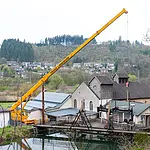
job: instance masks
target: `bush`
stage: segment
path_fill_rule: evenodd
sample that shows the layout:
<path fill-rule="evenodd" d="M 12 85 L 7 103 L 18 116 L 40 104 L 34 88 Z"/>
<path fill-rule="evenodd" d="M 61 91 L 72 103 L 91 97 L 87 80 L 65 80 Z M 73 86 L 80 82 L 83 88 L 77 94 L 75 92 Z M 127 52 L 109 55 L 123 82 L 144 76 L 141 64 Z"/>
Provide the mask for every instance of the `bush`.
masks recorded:
<path fill-rule="evenodd" d="M 5 91 L 9 89 L 9 87 L 5 86 L 0 86 L 0 92 L 1 92 Z"/>

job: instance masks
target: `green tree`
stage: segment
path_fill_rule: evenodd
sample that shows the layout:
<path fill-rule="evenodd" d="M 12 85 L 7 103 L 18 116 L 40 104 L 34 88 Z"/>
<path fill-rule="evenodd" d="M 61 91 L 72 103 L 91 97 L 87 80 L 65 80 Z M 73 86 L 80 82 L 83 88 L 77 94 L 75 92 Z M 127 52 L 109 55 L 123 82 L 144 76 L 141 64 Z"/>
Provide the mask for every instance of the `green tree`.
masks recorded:
<path fill-rule="evenodd" d="M 7 63 L 7 59 L 3 57 L 1 58 L 0 59 L 0 64 L 6 64 Z"/>
<path fill-rule="evenodd" d="M 18 40 L 14 39 L 7 39 L 9 40 L 4 40 L 1 47 L 0 52 L 0 57 L 3 57 L 7 59 L 8 60 L 14 60 L 19 62 L 28 61 L 33 62 L 34 60 L 34 51 L 32 45 L 29 43 L 27 43 L 19 41 L 19 38 Z"/>
<path fill-rule="evenodd" d="M 9 77 L 13 76 L 14 72 L 13 70 L 6 65 L 1 65 L 1 72 L 3 72 L 4 76 L 5 77 Z"/>
<path fill-rule="evenodd" d="M 114 64 L 114 72 L 117 72 L 118 70 L 118 62 L 117 60 Z"/>
<path fill-rule="evenodd" d="M 114 42 L 112 42 L 109 44 L 109 48 L 110 52 L 112 52 L 116 51 L 116 46 Z"/>
<path fill-rule="evenodd" d="M 137 79 L 137 77 L 135 75 L 129 74 L 128 73 L 129 81 L 135 82 Z"/>
<path fill-rule="evenodd" d="M 59 86 L 63 83 L 63 79 L 60 75 L 56 74 L 53 75 L 49 78 L 47 83 L 48 85 L 48 87 L 52 88 L 50 89 L 55 89 L 55 90 L 59 88 Z"/>

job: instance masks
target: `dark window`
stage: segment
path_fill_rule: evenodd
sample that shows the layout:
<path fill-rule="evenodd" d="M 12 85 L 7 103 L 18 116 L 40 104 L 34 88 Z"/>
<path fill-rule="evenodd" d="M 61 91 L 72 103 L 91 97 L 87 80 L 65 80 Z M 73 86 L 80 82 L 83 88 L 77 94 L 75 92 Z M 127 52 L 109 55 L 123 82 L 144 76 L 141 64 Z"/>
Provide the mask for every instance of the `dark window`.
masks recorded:
<path fill-rule="evenodd" d="M 90 101 L 90 110 L 93 110 L 93 103 L 94 102 Z"/>
<path fill-rule="evenodd" d="M 85 102 L 84 98 L 81 102 L 81 107 L 84 111 L 85 107 Z"/>
<path fill-rule="evenodd" d="M 119 83 L 121 83 L 121 79 L 119 77 Z"/>
<path fill-rule="evenodd" d="M 78 100 L 74 99 L 74 108 L 77 108 L 77 101 Z"/>

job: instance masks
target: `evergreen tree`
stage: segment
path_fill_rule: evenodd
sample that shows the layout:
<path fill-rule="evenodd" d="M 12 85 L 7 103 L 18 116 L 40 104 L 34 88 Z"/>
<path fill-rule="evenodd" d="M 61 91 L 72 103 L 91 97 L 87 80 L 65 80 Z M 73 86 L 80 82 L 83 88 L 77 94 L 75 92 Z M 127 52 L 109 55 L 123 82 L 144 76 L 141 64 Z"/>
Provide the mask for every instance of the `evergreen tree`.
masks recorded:
<path fill-rule="evenodd" d="M 17 39 L 7 39 L 9 40 L 4 40 L 2 44 L 0 52 L 0 56 L 1 58 L 3 57 L 7 59 L 8 61 L 12 60 L 20 62 L 26 61 L 30 61 L 30 62 L 34 61 L 34 51 L 31 44 L 29 43 L 27 43 L 19 41 L 19 39 L 15 40 Z"/>

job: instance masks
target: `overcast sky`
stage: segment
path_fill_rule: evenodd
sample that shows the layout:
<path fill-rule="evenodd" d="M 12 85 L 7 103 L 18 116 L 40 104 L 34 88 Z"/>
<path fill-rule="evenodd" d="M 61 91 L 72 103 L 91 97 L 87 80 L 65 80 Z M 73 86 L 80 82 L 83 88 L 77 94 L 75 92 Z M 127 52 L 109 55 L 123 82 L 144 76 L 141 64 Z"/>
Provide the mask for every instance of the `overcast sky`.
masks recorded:
<path fill-rule="evenodd" d="M 39 42 L 46 37 L 52 37 L 58 35 L 66 34 L 75 35 L 82 35 L 85 37 L 89 37 L 99 29 L 117 14 L 124 8 L 128 11 L 128 15 L 124 14 L 111 25 L 102 33 L 96 38 L 100 42 L 102 41 L 115 40 L 121 35 L 123 40 L 128 40 L 133 41 L 135 40 L 142 41 L 143 37 L 143 33 L 144 35 L 149 27 L 150 28 L 150 0 L 73 0 L 11 0 L 0 0 L 0 44 L 4 39 L 13 38 L 19 38 L 22 42 L 24 39 L 28 42 L 33 42 L 31 43 Z"/>

